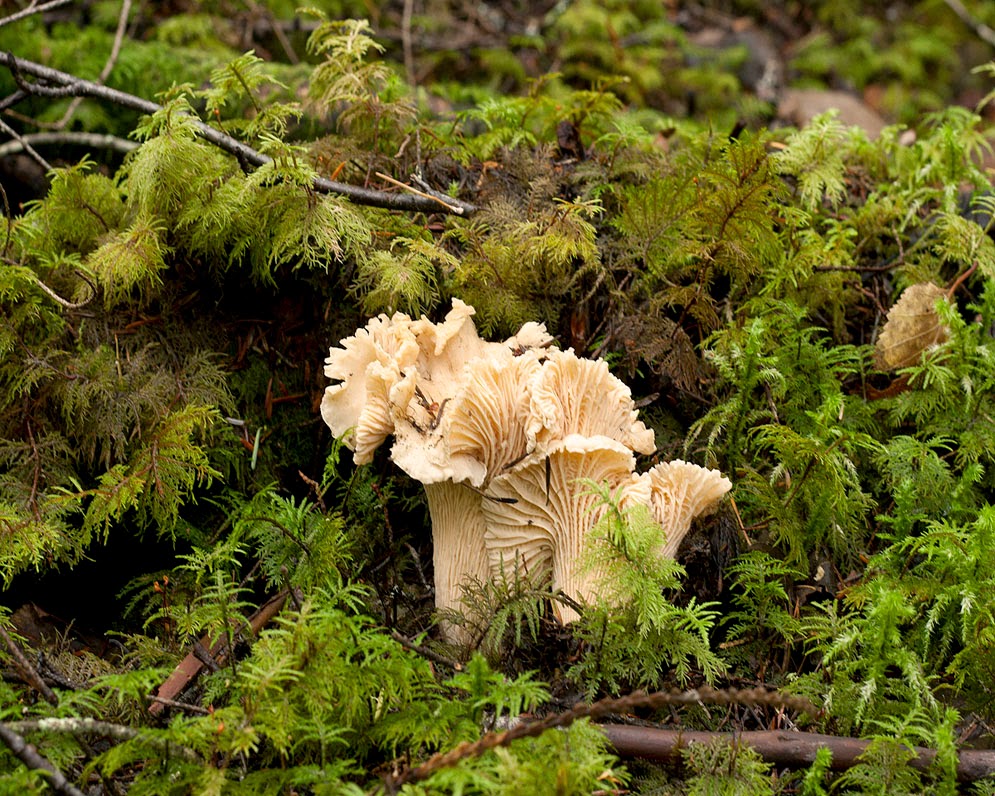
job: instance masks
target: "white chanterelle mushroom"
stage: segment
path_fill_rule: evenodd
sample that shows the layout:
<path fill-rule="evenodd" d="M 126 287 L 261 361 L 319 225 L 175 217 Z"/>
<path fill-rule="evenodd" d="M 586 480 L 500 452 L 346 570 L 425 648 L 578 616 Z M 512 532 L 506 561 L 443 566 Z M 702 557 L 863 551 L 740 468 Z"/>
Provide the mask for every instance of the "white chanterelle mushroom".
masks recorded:
<path fill-rule="evenodd" d="M 391 434 L 394 438 L 390 457 L 407 474 L 425 485 L 433 528 L 436 605 L 441 609 L 459 607 L 460 584 L 470 579 L 486 582 L 490 574 L 478 488 L 488 481 L 491 474 L 525 451 L 524 422 L 528 407 L 527 381 L 540 362 L 537 350 L 552 343 L 543 326 L 531 323 L 503 344 L 481 341 L 472 322 L 473 308 L 456 299 L 442 324 L 435 324 L 424 318 L 414 321 L 401 313 L 377 318 L 329 353 L 325 374 L 339 382 L 327 387 L 321 406 L 322 417 L 337 436 L 344 435 L 358 465 L 372 460 L 373 452 Z"/>
<path fill-rule="evenodd" d="M 415 364 L 419 351 L 415 337 L 410 328 L 411 320 L 405 315 L 399 313 L 389 319 L 385 314 L 373 319 L 354 335 L 341 341 L 341 347 L 331 349 L 324 371 L 325 376 L 339 382 L 326 388 L 320 407 L 322 416 L 336 438 L 348 434 L 345 441 L 354 452 L 354 460 L 358 465 L 372 461 L 373 451 L 394 431 L 393 408 L 404 401 L 404 395 L 415 387 L 412 376 L 402 378 L 402 372 Z M 406 385 L 391 400 L 390 391 L 403 380 Z"/>
<path fill-rule="evenodd" d="M 655 450 L 654 433 L 640 421 L 628 387 L 610 373 L 605 360 L 591 360 L 578 357 L 571 351 L 549 351 L 546 362 L 530 383 L 531 415 L 527 429 L 531 452 L 541 453 L 550 443 L 563 439 L 570 434 L 589 436 L 604 435 L 621 443 L 634 452 L 649 454 Z"/>
<path fill-rule="evenodd" d="M 604 361 L 580 359 L 571 351 L 548 350 L 552 341 L 542 325 L 530 323 L 502 344 L 482 341 L 472 322 L 473 308 L 456 299 L 442 324 L 398 314 L 378 317 L 330 352 L 324 373 L 336 382 L 327 388 L 321 406 L 322 418 L 353 450 L 356 463 L 370 462 L 375 449 L 393 434 L 392 459 L 401 469 L 425 485 L 433 527 L 436 605 L 443 610 L 460 606 L 461 586 L 471 579 L 482 581 L 513 565 L 530 572 L 549 569 L 554 585 L 581 603 L 596 595 L 597 575 L 581 566 L 588 533 L 599 518 L 598 500 L 585 479 L 608 484 L 626 505 L 646 504 L 662 525 L 660 555 L 673 556 L 693 517 L 713 510 L 731 484 L 717 472 L 679 461 L 662 464 L 641 475 L 635 473 L 635 454 L 654 451 L 653 432 L 640 421 L 628 388 L 610 373 Z M 562 622 L 577 618 L 573 610 L 557 609 Z M 455 637 L 455 630 L 444 624 L 443 631 Z"/>

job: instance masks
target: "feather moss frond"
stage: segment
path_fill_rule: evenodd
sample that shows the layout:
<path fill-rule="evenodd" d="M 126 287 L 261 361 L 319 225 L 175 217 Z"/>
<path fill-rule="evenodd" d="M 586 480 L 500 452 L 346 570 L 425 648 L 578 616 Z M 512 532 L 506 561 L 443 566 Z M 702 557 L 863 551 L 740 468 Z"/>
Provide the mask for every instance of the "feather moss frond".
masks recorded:
<path fill-rule="evenodd" d="M 429 312 L 440 298 L 440 286 L 444 278 L 460 267 L 457 258 L 431 242 L 405 237 L 394 239 L 389 251 L 377 251 L 359 265 L 355 289 L 363 298 L 364 310 L 371 315 L 384 312 L 390 315 L 397 311 L 416 317 Z"/>
<path fill-rule="evenodd" d="M 109 307 L 129 299 L 136 299 L 140 305 L 148 302 L 157 292 L 162 283 L 162 273 L 167 267 L 166 259 L 170 248 L 163 242 L 164 224 L 153 218 L 139 217 L 125 229 L 111 235 L 86 259 L 85 264 L 103 293 L 105 304 Z"/>

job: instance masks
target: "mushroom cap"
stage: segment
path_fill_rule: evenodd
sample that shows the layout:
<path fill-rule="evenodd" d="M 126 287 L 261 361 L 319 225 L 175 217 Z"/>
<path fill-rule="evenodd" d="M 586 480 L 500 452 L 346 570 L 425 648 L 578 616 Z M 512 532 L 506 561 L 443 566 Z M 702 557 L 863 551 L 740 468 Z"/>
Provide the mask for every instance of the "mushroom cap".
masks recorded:
<path fill-rule="evenodd" d="M 530 383 L 530 417 L 526 430 L 531 451 L 542 454 L 555 442 L 573 434 L 589 437 L 604 436 L 617 441 L 633 451 L 649 454 L 655 449 L 654 432 L 640 421 L 628 386 L 611 374 L 605 361 L 578 358 L 572 350 L 564 351 L 553 350 L 546 353 L 547 360 Z"/>
<path fill-rule="evenodd" d="M 418 344 L 416 397 L 395 415 L 393 461 L 411 476 L 426 484 L 449 480 L 480 486 L 508 462 L 524 454 L 523 429 L 526 421 L 528 379 L 538 370 L 541 353 L 531 347 L 552 341 L 541 324 L 525 324 L 521 333 L 501 344 L 481 341 L 472 322 L 473 309 L 456 298 L 444 322 L 435 325 L 423 317 L 409 326 Z"/>
<path fill-rule="evenodd" d="M 489 349 L 500 348 L 500 344 L 484 341 L 478 335 L 472 320 L 476 310 L 458 299 L 453 299 L 452 308 L 447 314 L 443 322 L 436 324 L 423 317 L 411 324 L 411 330 L 415 337 L 419 351 L 416 365 L 419 375 L 420 387 L 429 402 L 439 402 L 454 395 L 462 379 L 464 365 L 472 360 L 484 356 Z"/>
<path fill-rule="evenodd" d="M 362 439 L 362 451 L 356 463 L 364 463 L 370 460 L 373 451 L 394 429 L 388 398 L 390 390 L 402 377 L 402 370 L 415 364 L 419 351 L 415 337 L 410 328 L 410 317 L 398 312 L 392 318 L 382 315 L 372 319 L 354 335 L 340 341 L 340 347 L 331 349 L 324 369 L 325 376 L 340 382 L 326 387 L 320 407 L 322 417 L 336 438 L 350 432 L 345 443 L 356 452 L 357 439 Z"/>
<path fill-rule="evenodd" d="M 533 456 L 492 479 L 484 494 L 481 506 L 486 525 L 485 542 L 492 570 L 496 572 L 517 563 L 528 573 L 551 567 L 553 586 L 576 600 L 589 600 L 596 591 L 597 573 L 585 571 L 583 557 L 588 533 L 600 516 L 598 496 L 584 486 L 583 479 L 607 483 L 613 488 L 631 479 L 635 463 L 632 451 L 624 444 L 608 437 L 572 434 L 561 440 L 552 442 L 543 457 Z M 554 610 L 561 621 L 568 622 L 577 619 L 576 611 L 556 604 Z"/>
<path fill-rule="evenodd" d="M 659 550 L 659 555 L 674 558 L 682 540 L 690 529 L 692 521 L 695 517 L 707 515 L 715 511 L 721 499 L 731 488 L 731 482 L 718 471 L 680 460 L 675 460 L 659 464 L 638 477 L 649 485 L 650 498 L 649 504 L 654 517 L 661 525 L 665 534 L 665 540 Z"/>
<path fill-rule="evenodd" d="M 396 407 L 407 405 L 413 397 L 416 384 L 415 373 L 410 368 L 406 374 L 400 374 L 395 363 L 382 364 L 374 362 L 368 366 L 365 379 L 366 391 L 366 400 L 356 424 L 347 440 L 353 451 L 354 462 L 358 465 L 372 462 L 374 452 L 395 429 Z"/>
<path fill-rule="evenodd" d="M 394 433 L 395 439 L 391 455 L 394 462 L 411 477 L 426 484 L 448 480 L 459 481 L 479 478 L 479 466 L 466 471 L 465 462 L 457 462 L 455 467 L 450 457 L 447 436 L 450 426 L 448 405 L 457 394 L 467 378 L 468 364 L 491 358 L 512 359 L 511 351 L 501 344 L 486 342 L 480 339 L 472 322 L 473 308 L 454 298 L 452 308 L 443 322 L 436 324 L 423 317 L 409 326 L 417 342 L 418 355 L 413 367 L 416 373 L 416 388 L 411 401 L 395 407 Z"/>
<path fill-rule="evenodd" d="M 495 355 L 473 361 L 466 366 L 463 383 L 458 393 L 446 408 L 445 433 L 454 470 L 461 467 L 467 474 L 465 479 L 475 487 L 483 486 L 512 463 L 522 459 L 528 450 L 525 428 L 529 413 L 528 383 L 540 367 L 540 353 L 529 349 L 519 356 L 511 356 L 510 349 L 503 349 L 509 352 L 507 356 Z"/>

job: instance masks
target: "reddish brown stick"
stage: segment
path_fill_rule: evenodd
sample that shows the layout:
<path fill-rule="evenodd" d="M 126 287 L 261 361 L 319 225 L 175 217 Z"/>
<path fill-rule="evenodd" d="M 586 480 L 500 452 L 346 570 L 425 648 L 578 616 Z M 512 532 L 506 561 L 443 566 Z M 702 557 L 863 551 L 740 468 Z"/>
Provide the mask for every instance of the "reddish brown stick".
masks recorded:
<path fill-rule="evenodd" d="M 205 666 L 192 650 L 179 664 L 159 688 L 154 702 L 149 706 L 149 712 L 153 715 L 159 715 L 169 703 L 175 700 L 199 674 Z M 249 626 L 253 635 L 257 635 L 263 627 L 277 615 L 282 608 L 289 594 L 285 589 L 262 605 L 249 619 Z M 211 646 L 211 638 L 206 636 L 199 640 L 204 647 L 210 649 L 211 656 L 220 663 L 224 661 L 227 652 L 224 641 L 218 640 Z"/>

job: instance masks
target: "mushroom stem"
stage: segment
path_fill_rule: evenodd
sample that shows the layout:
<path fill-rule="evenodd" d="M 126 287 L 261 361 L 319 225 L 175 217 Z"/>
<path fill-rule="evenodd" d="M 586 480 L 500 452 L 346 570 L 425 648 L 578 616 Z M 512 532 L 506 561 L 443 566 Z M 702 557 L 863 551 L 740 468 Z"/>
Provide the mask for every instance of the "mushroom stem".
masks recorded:
<path fill-rule="evenodd" d="M 485 528 L 480 495 L 466 486 L 449 481 L 425 484 L 433 531 L 433 558 L 435 577 L 436 605 L 439 610 L 461 610 L 462 584 L 470 579 L 483 583 L 490 579 L 488 556 L 484 543 Z M 454 636 L 452 629 L 443 624 L 447 636 Z"/>

